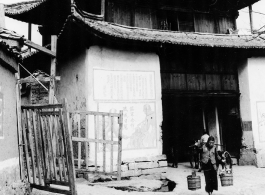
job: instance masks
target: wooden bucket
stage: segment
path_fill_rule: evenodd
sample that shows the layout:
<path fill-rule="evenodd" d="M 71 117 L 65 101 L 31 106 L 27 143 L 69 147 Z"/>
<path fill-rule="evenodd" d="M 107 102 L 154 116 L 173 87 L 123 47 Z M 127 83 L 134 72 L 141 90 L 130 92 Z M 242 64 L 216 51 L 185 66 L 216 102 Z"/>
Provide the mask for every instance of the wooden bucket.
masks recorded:
<path fill-rule="evenodd" d="M 201 180 L 200 176 L 198 176 L 192 177 L 192 175 L 188 175 L 190 176 L 187 176 L 188 189 L 194 191 L 198 189 L 201 189 Z"/>
<path fill-rule="evenodd" d="M 221 175 L 220 178 L 222 187 L 223 186 L 232 186 L 233 184 L 233 175 L 231 174 L 227 174 L 225 175 Z"/>

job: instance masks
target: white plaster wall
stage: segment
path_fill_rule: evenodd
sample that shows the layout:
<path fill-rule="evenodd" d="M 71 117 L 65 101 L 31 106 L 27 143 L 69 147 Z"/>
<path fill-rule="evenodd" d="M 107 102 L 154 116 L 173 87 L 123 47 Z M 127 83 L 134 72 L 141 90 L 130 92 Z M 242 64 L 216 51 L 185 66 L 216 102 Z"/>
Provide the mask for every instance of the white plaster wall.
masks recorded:
<path fill-rule="evenodd" d="M 243 122 L 248 121 L 252 121 L 252 117 L 250 99 L 250 92 L 249 73 L 249 68 L 247 59 L 240 61 L 238 68 L 239 87 L 240 93 L 240 112 L 241 118 Z M 243 131 L 243 133 L 242 137 L 244 138 L 245 144 L 251 147 L 255 147 L 253 145 L 253 131 Z"/>
<path fill-rule="evenodd" d="M 257 158 L 257 165 L 260 167 L 265 167 L 265 141 L 261 141 L 260 138 L 258 119 L 257 106 L 257 102 L 265 102 L 265 57 L 254 57 L 249 59 L 248 59 L 245 76 L 249 75 L 248 76 L 249 88 L 249 93 L 250 111 L 248 111 L 247 103 L 245 103 L 245 113 L 242 113 L 246 119 L 251 117 L 252 121 L 253 136 L 254 140 L 254 145 L 258 152 L 256 156 Z M 248 101 L 248 98 L 246 96 L 245 101 Z M 247 79 L 244 80 L 247 81 Z"/>
<path fill-rule="evenodd" d="M 104 101 L 94 100 L 93 88 L 94 86 L 93 69 L 113 70 L 128 71 L 150 71 L 154 72 L 155 76 L 155 99 L 150 101 L 155 102 L 156 126 L 156 135 L 157 143 L 155 148 L 141 149 L 137 149 L 123 150 L 122 159 L 135 158 L 140 157 L 153 156 L 162 154 L 162 144 L 161 133 L 162 113 L 161 88 L 160 70 L 159 57 L 154 53 L 144 53 L 131 51 L 117 50 L 104 47 L 92 46 L 87 51 L 86 65 L 88 66 L 88 75 L 88 110 L 98 110 L 100 104 L 108 102 L 108 103 L 113 102 L 114 104 L 118 101 Z M 136 101 L 124 100 L 123 103 L 131 103 Z M 148 100 L 137 100 L 138 103 L 146 102 Z"/>

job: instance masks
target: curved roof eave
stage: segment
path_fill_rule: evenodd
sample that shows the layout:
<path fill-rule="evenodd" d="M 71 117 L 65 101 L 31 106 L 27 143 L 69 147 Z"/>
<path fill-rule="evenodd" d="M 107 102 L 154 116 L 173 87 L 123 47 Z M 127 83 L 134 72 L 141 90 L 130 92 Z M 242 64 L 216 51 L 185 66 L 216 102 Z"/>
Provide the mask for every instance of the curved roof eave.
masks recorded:
<path fill-rule="evenodd" d="M 265 42 L 264 37 L 260 37 L 256 35 L 251 35 L 247 36 L 234 34 L 221 34 L 199 33 L 182 32 L 174 31 L 170 31 L 150 29 L 144 28 L 130 27 L 91 19 L 83 17 L 79 13 L 75 12 L 73 16 L 76 20 L 71 20 L 85 25 L 86 29 L 99 37 L 110 40 L 113 39 L 117 40 L 134 41 L 141 42 L 144 44 L 152 43 L 150 44 L 160 44 L 183 45 L 192 46 L 213 47 L 226 48 L 261 49 L 265 49 Z"/>

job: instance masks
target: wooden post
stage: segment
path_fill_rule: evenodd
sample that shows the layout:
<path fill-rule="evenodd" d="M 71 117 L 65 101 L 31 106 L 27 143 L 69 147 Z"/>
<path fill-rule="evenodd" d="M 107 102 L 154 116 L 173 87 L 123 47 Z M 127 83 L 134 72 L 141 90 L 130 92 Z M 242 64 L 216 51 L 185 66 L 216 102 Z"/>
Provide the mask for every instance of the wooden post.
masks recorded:
<path fill-rule="evenodd" d="M 105 20 L 105 0 L 101 0 L 101 14 L 103 17 L 104 22 Z"/>
<path fill-rule="evenodd" d="M 50 79 L 49 96 L 49 104 L 51 104 L 55 103 L 55 96 L 54 98 L 55 92 L 55 84 L 56 68 L 56 58 L 57 57 L 53 58 L 52 57 L 51 62 L 50 75 L 51 79 Z M 52 35 L 51 38 L 51 51 L 56 53 L 57 45 L 57 37 L 56 35 Z"/>
<path fill-rule="evenodd" d="M 5 17 L 4 4 L 0 3 L 0 26 L 1 28 L 5 28 Z"/>
<path fill-rule="evenodd" d="M 121 180 L 121 163 L 122 147 L 122 135 L 123 119 L 123 111 L 120 111 L 120 116 L 118 120 L 119 124 L 118 140 L 118 168 L 117 166 L 118 178 L 116 179 Z"/>
<path fill-rule="evenodd" d="M 68 165 L 69 179 L 71 194 L 73 195 L 77 195 L 76 186 L 75 168 L 74 165 L 73 153 L 72 138 L 69 119 L 69 115 L 67 107 L 67 102 L 65 98 L 63 100 L 63 106 L 64 124 L 63 122 L 66 140 L 66 152 L 68 160 Z"/>
<path fill-rule="evenodd" d="M 216 124 L 217 138 L 217 144 L 219 144 L 217 148 L 220 149 L 220 143 L 221 145 L 220 140 L 220 133 L 219 124 L 218 113 L 218 109 L 216 105 L 215 108 L 215 112 L 216 120 Z"/>
<path fill-rule="evenodd" d="M 23 163 L 24 165 L 23 158 L 23 148 L 22 131 L 22 124 L 21 119 L 22 121 L 21 108 L 21 100 L 20 85 L 19 81 L 20 77 L 19 66 L 18 67 L 18 73 L 15 74 L 17 80 L 16 87 L 16 95 L 17 99 L 16 103 L 17 115 L 18 136 L 19 152 L 20 171 L 20 176 L 23 181 L 24 177 L 24 168 Z"/>
<path fill-rule="evenodd" d="M 250 5 L 249 8 L 249 13 L 250 21 L 250 25 L 251 35 L 253 32 L 253 18 L 252 5 Z"/>

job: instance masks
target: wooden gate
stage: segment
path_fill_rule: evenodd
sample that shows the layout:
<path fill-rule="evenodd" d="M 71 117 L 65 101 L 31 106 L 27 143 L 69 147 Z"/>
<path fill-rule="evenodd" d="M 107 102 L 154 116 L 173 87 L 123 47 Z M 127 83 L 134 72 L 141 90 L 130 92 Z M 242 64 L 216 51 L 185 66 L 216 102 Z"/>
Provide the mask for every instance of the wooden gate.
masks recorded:
<path fill-rule="evenodd" d="M 26 171 L 26 176 L 31 186 L 31 187 L 52 192 L 67 194 L 76 195 L 75 173 L 73 161 L 72 143 L 70 130 L 67 122 L 68 120 L 68 114 L 66 108 L 61 104 L 51 104 L 49 105 L 25 105 L 21 106 L 22 139 L 23 151 L 22 160 L 24 168 Z"/>
<path fill-rule="evenodd" d="M 118 113 L 100 112 L 86 111 L 75 111 L 70 113 L 70 126 L 73 137 L 72 136 L 74 155 L 76 168 L 76 172 L 82 174 L 86 174 L 85 177 L 91 175 L 107 175 L 116 177 L 119 181 L 121 178 L 121 164 L 122 142 L 122 137 L 123 115 L 122 111 Z"/>

